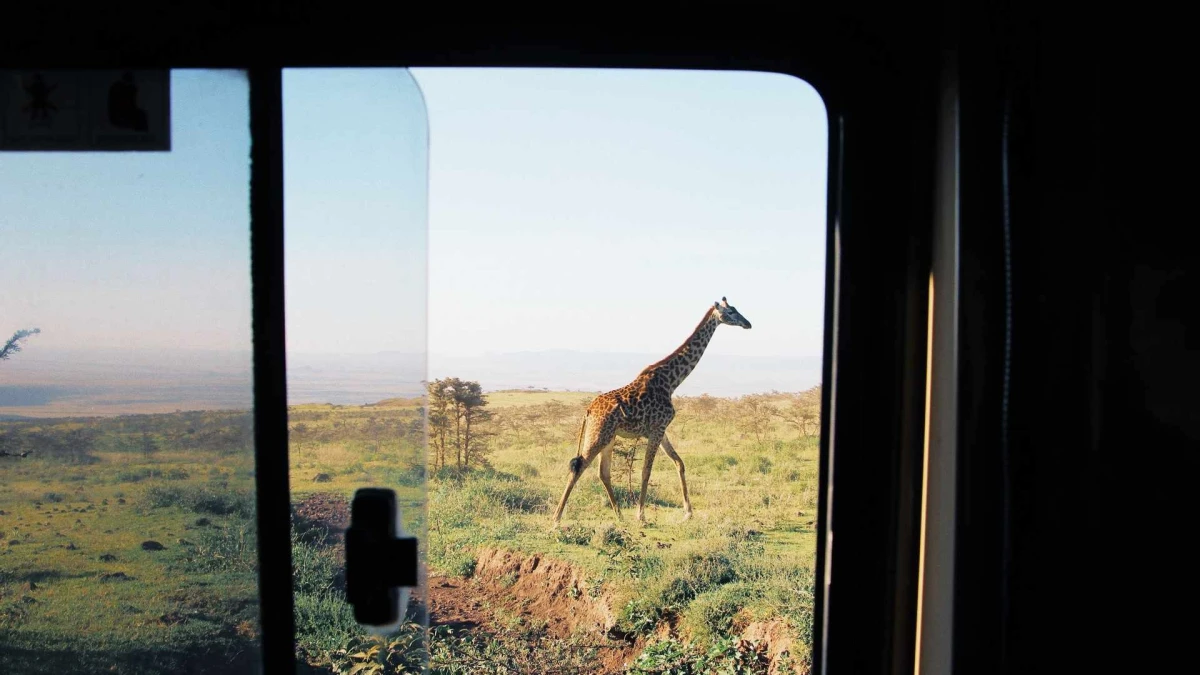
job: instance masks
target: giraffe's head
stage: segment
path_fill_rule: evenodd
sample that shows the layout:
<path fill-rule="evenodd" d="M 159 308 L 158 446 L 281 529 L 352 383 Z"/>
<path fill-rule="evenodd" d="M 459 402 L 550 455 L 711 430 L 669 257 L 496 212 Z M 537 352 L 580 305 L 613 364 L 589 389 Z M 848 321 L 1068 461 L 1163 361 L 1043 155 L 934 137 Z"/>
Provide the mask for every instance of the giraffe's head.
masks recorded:
<path fill-rule="evenodd" d="M 726 298 L 722 297 L 721 302 L 714 302 L 714 312 L 720 323 L 735 326 L 739 326 L 745 329 L 751 329 L 751 323 L 732 306 L 728 304 Z"/>

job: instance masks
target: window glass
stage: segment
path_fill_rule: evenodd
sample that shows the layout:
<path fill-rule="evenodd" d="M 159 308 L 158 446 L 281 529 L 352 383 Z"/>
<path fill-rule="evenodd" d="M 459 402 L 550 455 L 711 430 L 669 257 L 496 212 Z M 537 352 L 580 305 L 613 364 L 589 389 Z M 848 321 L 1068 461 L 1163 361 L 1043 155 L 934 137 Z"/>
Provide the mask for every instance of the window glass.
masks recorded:
<path fill-rule="evenodd" d="M 345 602 L 344 535 L 355 490 L 368 486 L 396 490 L 405 532 L 425 543 L 425 459 L 424 380 L 426 364 L 428 129 L 420 90 L 407 70 L 385 69 L 288 69 L 284 71 L 285 249 L 290 472 L 293 521 L 292 546 L 298 661 L 320 669 L 346 672 L 372 660 L 418 672 L 426 660 L 424 588 L 409 591 L 409 612 L 400 628 L 381 638 L 355 622 L 353 608 Z"/>
<path fill-rule="evenodd" d="M 169 73 L 170 150 L 162 152 L 4 152 L 0 159 L 0 339 L 7 341 L 0 365 L 0 662 L 5 673 L 70 673 L 256 672 L 260 669 L 252 398 L 248 81 L 242 71 L 182 70 Z M 6 124 L 39 110 L 48 125 L 78 116 L 80 83 L 61 73 L 4 74 L 22 83 L 45 82 L 48 104 L 31 108 L 9 100 Z M 154 101 L 150 85 L 131 75 L 120 83 L 131 122 L 106 134 L 137 133 L 140 116 Z"/>

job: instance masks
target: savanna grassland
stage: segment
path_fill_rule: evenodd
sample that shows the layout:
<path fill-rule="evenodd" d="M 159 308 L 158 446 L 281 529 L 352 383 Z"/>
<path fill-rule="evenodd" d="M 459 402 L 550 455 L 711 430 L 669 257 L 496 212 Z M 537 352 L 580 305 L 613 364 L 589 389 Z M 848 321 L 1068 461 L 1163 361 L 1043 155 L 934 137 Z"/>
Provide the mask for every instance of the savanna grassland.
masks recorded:
<path fill-rule="evenodd" d="M 818 455 L 816 390 L 728 399 L 681 396 L 668 434 L 685 463 L 695 515 L 684 523 L 676 468 L 660 451 L 651 480 L 645 526 L 633 519 L 644 446 L 622 440 L 614 452 L 613 477 L 624 518 L 615 520 L 593 465 L 579 482 L 565 510 L 562 529 L 550 532 L 550 515 L 563 487 L 584 407 L 594 394 L 511 391 L 482 396 L 466 453 L 459 428 L 449 446 L 427 451 L 423 399 L 398 399 L 367 406 L 306 405 L 289 408 L 297 653 L 310 672 L 419 672 L 425 659 L 434 673 L 737 673 L 806 672 L 810 648 Z M 257 658 L 258 614 L 252 418 L 248 412 L 184 412 L 168 414 L 0 422 L 0 509 L 0 659 L 9 673 L 251 671 Z M 388 639 L 369 637 L 355 622 L 344 597 L 342 529 L 348 522 L 348 499 L 361 486 L 388 486 L 399 493 L 406 529 L 420 537 L 430 579 L 411 606 L 410 623 Z"/>
<path fill-rule="evenodd" d="M 488 394 L 477 466 L 459 468 L 453 461 L 431 472 L 428 559 L 431 572 L 470 581 L 484 564 L 489 577 L 474 584 L 507 587 L 518 597 L 525 586 L 526 606 L 538 607 L 539 593 L 557 593 L 555 586 L 533 584 L 537 568 L 562 562 L 571 570 L 562 604 L 586 594 L 605 606 L 596 624 L 608 641 L 591 640 L 591 653 L 558 630 L 558 641 L 543 638 L 556 632 L 538 612 L 520 612 L 521 604 L 493 602 L 505 653 L 516 654 L 532 638 L 541 638 L 558 672 L 594 672 L 607 651 L 620 651 L 624 662 L 609 664 L 613 672 L 651 673 L 660 672 L 766 672 L 769 661 L 774 670 L 805 672 L 809 663 L 818 475 L 819 389 L 802 393 L 756 395 L 739 398 L 676 397 L 677 415 L 667 433 L 685 463 L 694 516 L 683 523 L 681 494 L 675 466 L 661 451 L 657 456 L 647 497 L 646 525 L 636 523 L 636 505 L 645 443 L 620 440 L 614 449 L 613 482 L 623 514 L 617 522 L 598 477 L 598 460 L 582 477 L 564 511 L 562 529 L 550 532 L 550 518 L 568 476 L 567 462 L 574 454 L 584 408 L 595 394 L 511 391 Z M 431 587 L 435 620 L 438 610 L 436 581 Z M 459 672 L 519 672 L 515 657 L 508 662 L 513 670 Z M 612 642 L 633 643 L 637 648 L 620 650 Z M 509 564 L 497 564 L 497 556 L 512 553 Z M 573 614 L 590 611 L 586 604 L 568 609 Z"/>
<path fill-rule="evenodd" d="M 245 412 L 209 412 L 96 418 L 0 422 L 0 481 L 0 661 L 10 673 L 133 673 L 246 671 L 257 659 L 258 614 L 251 417 Z"/>

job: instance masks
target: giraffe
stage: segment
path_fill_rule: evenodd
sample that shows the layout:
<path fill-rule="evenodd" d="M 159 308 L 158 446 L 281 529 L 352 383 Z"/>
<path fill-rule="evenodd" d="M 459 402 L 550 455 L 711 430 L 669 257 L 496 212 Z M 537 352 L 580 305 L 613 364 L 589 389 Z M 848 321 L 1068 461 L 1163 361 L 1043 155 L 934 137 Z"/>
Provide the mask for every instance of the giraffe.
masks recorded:
<path fill-rule="evenodd" d="M 616 438 L 645 438 L 647 442 L 642 475 L 637 517 L 639 522 L 644 522 L 644 501 L 655 456 L 660 445 L 675 464 L 678 472 L 684 506 L 683 520 L 690 519 L 692 511 L 687 489 L 684 464 L 664 433 L 676 414 L 671 399 L 674 391 L 695 368 L 719 324 L 725 324 L 750 329 L 751 323 L 722 297 L 721 302 L 714 302 L 687 340 L 667 357 L 645 368 L 632 382 L 621 388 L 599 395 L 589 405 L 580 428 L 576 455 L 569 463 L 569 478 L 553 518 L 553 529 L 557 529 L 568 498 L 578 479 L 598 454 L 601 458 L 599 473 L 613 510 L 619 520 L 621 515 L 611 483 L 611 466 L 612 446 Z"/>

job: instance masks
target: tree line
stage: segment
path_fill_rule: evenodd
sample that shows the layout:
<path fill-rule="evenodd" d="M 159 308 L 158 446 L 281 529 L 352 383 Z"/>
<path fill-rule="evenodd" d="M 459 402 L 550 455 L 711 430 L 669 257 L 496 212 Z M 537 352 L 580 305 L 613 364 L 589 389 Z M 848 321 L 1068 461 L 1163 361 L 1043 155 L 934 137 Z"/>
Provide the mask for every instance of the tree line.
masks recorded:
<path fill-rule="evenodd" d="M 438 472 L 452 466 L 459 475 L 466 469 L 487 467 L 488 438 L 491 434 L 484 426 L 494 415 L 486 408 L 488 401 L 479 382 L 452 377 L 427 382 L 429 445 L 433 472 Z"/>

